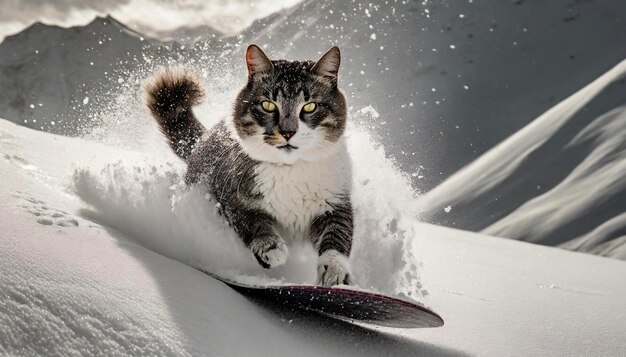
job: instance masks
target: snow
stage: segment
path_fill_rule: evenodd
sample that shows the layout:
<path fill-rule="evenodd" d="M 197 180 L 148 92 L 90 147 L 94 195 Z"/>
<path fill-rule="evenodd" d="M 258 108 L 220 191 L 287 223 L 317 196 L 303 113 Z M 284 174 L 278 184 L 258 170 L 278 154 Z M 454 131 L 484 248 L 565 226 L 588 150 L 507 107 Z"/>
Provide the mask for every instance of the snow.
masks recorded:
<path fill-rule="evenodd" d="M 402 330 L 360 327 L 250 301 L 220 283 L 195 270 L 188 265 L 208 267 L 225 273 L 256 274 L 261 271 L 235 246 L 201 194 L 175 185 L 182 169 L 165 146 L 151 145 L 144 151 L 34 131 L 0 119 L 0 180 L 11 184 L 0 186 L 0 224 L 3 228 L 0 258 L 0 354 L 93 355 L 346 355 L 370 356 L 391 355 L 620 355 L 623 351 L 626 262 L 608 259 L 419 223 L 414 217 L 410 185 L 365 133 L 353 126 L 349 132 L 349 146 L 357 158 L 367 156 L 370 160 L 355 165 L 355 203 L 358 219 L 353 264 L 355 276 L 361 288 L 370 286 L 383 292 L 409 294 L 444 316 L 446 326 L 436 329 Z M 280 279 L 279 271 L 269 275 Z"/>
<path fill-rule="evenodd" d="M 440 201 L 444 201 L 456 198 L 461 189 L 466 190 L 475 197 L 488 190 L 508 176 L 518 167 L 522 158 L 526 157 L 525 153 L 540 145 L 559 129 L 578 111 L 606 87 L 626 74 L 626 59 L 596 80 L 546 112 L 530 124 L 494 148 L 474 162 L 448 179 L 445 184 L 429 192 L 427 199 L 429 206 L 436 205 L 441 205 Z M 481 177 L 485 177 L 487 181 L 469 181 L 473 183 L 468 186 L 468 178 L 473 177 Z"/>
<path fill-rule="evenodd" d="M 623 89 L 622 81 L 626 74 L 626 59 L 594 81 L 559 103 L 522 129 L 449 178 L 443 183 L 420 198 L 424 217 L 432 215 L 452 203 L 463 208 L 455 211 L 467 217 L 471 224 L 490 222 L 482 231 L 486 234 L 562 246 L 566 248 L 622 259 L 626 258 L 626 247 L 623 235 L 623 195 L 626 190 L 626 152 L 623 145 L 626 140 L 626 108 L 620 100 L 611 100 L 613 92 L 621 93 Z M 481 216 L 468 208 L 483 204 L 485 196 L 499 201 L 504 216 Z M 543 183 L 548 189 L 542 190 L 543 185 L 531 185 L 531 183 Z M 545 175 L 552 179 L 542 179 Z"/>
<path fill-rule="evenodd" d="M 626 290 L 623 283 L 626 276 L 626 263 L 557 249 L 528 244 L 434 226 L 420 225 L 421 236 L 428 237 L 425 243 L 416 246 L 423 258 L 425 287 L 430 291 L 432 308 L 443 316 L 446 324 L 442 329 L 413 331 L 409 336 L 419 336 L 421 341 L 436 342 L 454 349 L 479 355 L 545 355 L 614 356 L 623 355 L 626 309 L 624 305 Z"/>

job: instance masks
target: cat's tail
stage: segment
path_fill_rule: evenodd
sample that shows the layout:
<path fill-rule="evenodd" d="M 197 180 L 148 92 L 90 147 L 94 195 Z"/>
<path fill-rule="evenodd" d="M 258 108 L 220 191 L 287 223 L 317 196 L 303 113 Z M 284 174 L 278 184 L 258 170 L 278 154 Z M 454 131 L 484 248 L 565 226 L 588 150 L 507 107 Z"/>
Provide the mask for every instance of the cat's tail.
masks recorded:
<path fill-rule="evenodd" d="M 204 97 L 204 92 L 201 87 L 199 79 L 191 72 L 181 69 L 163 68 L 145 82 L 144 87 L 146 104 L 158 124 L 161 131 L 176 154 L 186 161 L 194 147 L 206 130 L 204 126 L 197 120 L 192 111 L 192 106 L 199 104 Z"/>

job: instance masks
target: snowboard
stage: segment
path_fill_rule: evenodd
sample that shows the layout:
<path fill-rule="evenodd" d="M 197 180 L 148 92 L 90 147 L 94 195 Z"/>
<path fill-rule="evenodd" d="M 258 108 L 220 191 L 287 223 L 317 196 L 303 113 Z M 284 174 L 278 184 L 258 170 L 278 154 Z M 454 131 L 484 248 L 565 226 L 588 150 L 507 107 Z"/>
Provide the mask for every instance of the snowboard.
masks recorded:
<path fill-rule="evenodd" d="M 200 270 L 204 273 L 223 282 L 235 290 L 247 297 L 262 299 L 266 302 L 314 312 L 333 318 L 350 322 L 357 322 L 372 325 L 399 328 L 415 328 L 438 327 L 443 326 L 444 322 L 440 316 L 431 310 L 416 302 L 371 292 L 357 290 L 341 287 L 325 287 L 309 285 L 254 285 L 241 283 L 220 277 L 206 271 Z"/>

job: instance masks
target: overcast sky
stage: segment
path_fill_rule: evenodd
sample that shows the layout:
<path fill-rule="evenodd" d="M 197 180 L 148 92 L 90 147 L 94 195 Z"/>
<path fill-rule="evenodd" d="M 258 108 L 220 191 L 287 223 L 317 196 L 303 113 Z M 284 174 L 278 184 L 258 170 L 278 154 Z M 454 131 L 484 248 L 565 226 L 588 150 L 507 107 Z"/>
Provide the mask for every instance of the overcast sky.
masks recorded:
<path fill-rule="evenodd" d="M 95 16 L 109 14 L 132 28 L 139 29 L 152 29 L 156 32 L 168 31 L 183 26 L 192 27 L 202 25 L 208 25 L 222 32 L 229 34 L 236 33 L 248 26 L 254 20 L 295 4 L 302 0 L 189 0 L 32 0 L 0 0 L 0 42 L 5 36 L 15 34 L 36 21 L 64 26 L 82 25 L 91 21 Z"/>

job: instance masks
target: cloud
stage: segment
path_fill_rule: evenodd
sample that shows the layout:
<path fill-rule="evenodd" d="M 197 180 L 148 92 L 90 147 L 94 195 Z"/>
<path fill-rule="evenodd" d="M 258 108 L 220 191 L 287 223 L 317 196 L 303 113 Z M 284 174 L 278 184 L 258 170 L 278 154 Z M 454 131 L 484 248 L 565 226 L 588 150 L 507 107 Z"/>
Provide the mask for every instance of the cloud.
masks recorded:
<path fill-rule="evenodd" d="M 105 1 L 93 0 L 57 0 L 53 1 L 45 0 L 0 0 L 0 22 L 32 22 L 34 18 L 43 17 L 53 19 L 64 20 L 71 13 L 75 11 L 86 10 L 90 10 L 94 12 L 109 12 L 121 5 L 130 3 L 132 0 L 109 0 Z"/>
<path fill-rule="evenodd" d="M 94 16 L 110 14 L 128 26 L 154 33 L 173 30 L 180 27 L 195 27 L 207 25 L 227 34 L 235 34 L 248 26 L 256 19 L 261 18 L 287 7 L 293 6 L 302 0 L 258 0 L 254 1 L 242 0 L 177 0 L 173 1 L 155 0 L 57 0 L 53 1 L 39 0 L 0 0 L 0 40 L 6 36 L 20 31 L 25 27 L 37 21 L 62 26 L 82 25 L 92 20 Z"/>

